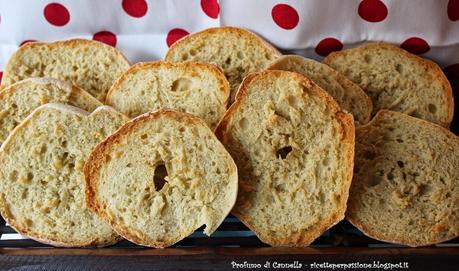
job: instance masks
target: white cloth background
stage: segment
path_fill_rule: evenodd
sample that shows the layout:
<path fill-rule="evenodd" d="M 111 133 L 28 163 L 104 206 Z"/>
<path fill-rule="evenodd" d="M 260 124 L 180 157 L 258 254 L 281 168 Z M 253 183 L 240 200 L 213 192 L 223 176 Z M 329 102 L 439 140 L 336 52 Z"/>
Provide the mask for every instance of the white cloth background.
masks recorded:
<path fill-rule="evenodd" d="M 157 59 L 161 58 L 168 48 L 166 40 L 170 30 L 178 28 L 190 33 L 210 27 L 229 25 L 245 27 L 256 32 L 283 50 L 294 50 L 298 53 L 317 59 L 321 57 L 313 50 L 322 39 L 331 37 L 343 43 L 345 48 L 367 41 L 386 41 L 399 44 L 411 37 L 417 37 L 426 41 L 431 48 L 423 55 L 438 62 L 443 66 L 459 63 L 459 0 L 453 0 L 271 0 L 85 0 L 14 0 L 0 0 L 0 70 L 9 57 L 24 40 L 50 41 L 77 37 L 92 38 L 95 33 L 102 31 L 109 31 L 117 36 L 116 46 L 133 62 Z M 278 25 L 273 18 L 274 8 L 278 5 L 287 5 L 296 11 L 298 17 L 297 24 L 292 29 L 285 29 Z M 68 22 L 63 25 L 55 25 L 45 17 L 45 8 L 52 3 L 60 4 L 69 14 Z M 387 14 L 381 21 L 371 22 L 359 15 L 359 7 L 366 11 L 367 16 L 376 16 L 386 9 Z M 62 9 L 55 9 L 55 16 L 62 16 Z M 287 12 L 285 16 L 293 14 Z"/>
<path fill-rule="evenodd" d="M 443 69 L 455 88 L 456 101 L 459 95 L 459 0 L 246 0 L 13 0 L 0 0 L 0 79 L 5 65 L 12 53 L 26 40 L 51 41 L 73 38 L 84 38 L 100 40 L 119 48 L 132 64 L 141 61 L 161 59 L 173 41 L 186 34 L 217 26 L 230 25 L 243 27 L 256 32 L 284 52 L 294 53 L 320 60 L 330 51 L 356 46 L 364 42 L 384 41 L 400 45 L 406 49 L 437 62 Z M 451 129 L 459 133 L 459 114 L 455 115 Z"/>

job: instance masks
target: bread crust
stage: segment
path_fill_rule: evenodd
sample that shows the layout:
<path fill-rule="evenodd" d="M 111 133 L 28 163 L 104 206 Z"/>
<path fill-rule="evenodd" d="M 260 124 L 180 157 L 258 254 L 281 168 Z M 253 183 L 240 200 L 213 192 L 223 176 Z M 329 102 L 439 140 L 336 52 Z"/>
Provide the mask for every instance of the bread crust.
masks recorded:
<path fill-rule="evenodd" d="M 71 242 L 66 242 L 61 239 L 31 231 L 28 230 L 20 225 L 20 223 L 16 223 L 16 219 L 3 207 L 3 198 L 0 198 L 0 207 L 1 215 L 14 230 L 24 236 L 28 237 L 41 243 L 48 244 L 57 247 L 105 247 L 116 243 L 123 238 L 114 233 L 108 238 L 95 238 L 88 240 L 83 240 Z M 46 108 L 53 108 L 59 110 L 66 111 L 86 118 L 90 113 L 73 106 L 56 103 L 48 103 L 50 104 L 45 104 L 37 108 L 27 117 L 24 120 L 21 124 L 15 127 L 11 133 L 0 147 L 0 153 L 3 153 L 9 147 L 8 142 L 12 140 L 18 130 L 24 129 L 30 122 L 38 112 Z"/>
<path fill-rule="evenodd" d="M 342 110 L 333 98 L 325 91 L 316 85 L 311 80 L 300 74 L 286 71 L 268 70 L 249 74 L 243 81 L 238 90 L 235 101 L 228 110 L 220 122 L 215 132 L 220 141 L 225 142 L 227 137 L 230 133 L 228 125 L 230 120 L 236 112 L 238 108 L 248 95 L 248 90 L 251 82 L 258 77 L 267 76 L 279 76 L 286 75 L 294 79 L 299 81 L 302 85 L 309 86 L 308 91 L 322 99 L 333 112 L 341 124 L 340 135 L 344 147 L 345 156 L 349 162 L 348 166 L 345 173 L 345 179 L 341 189 L 341 198 L 339 208 L 332 213 L 318 225 L 315 225 L 312 230 L 301 229 L 301 232 L 297 236 L 287 237 L 281 239 L 270 236 L 264 233 L 262 229 L 255 228 L 251 223 L 250 218 L 237 210 L 237 205 L 231 213 L 239 219 L 259 237 L 261 241 L 272 246 L 306 246 L 311 243 L 325 231 L 340 221 L 344 218 L 348 196 L 348 192 L 350 187 L 353 174 L 354 148 L 355 137 L 354 122 L 352 115 Z"/>
<path fill-rule="evenodd" d="M 175 42 L 169 49 L 163 59 L 167 61 L 174 52 L 176 50 L 180 50 L 181 44 L 185 44 L 191 40 L 198 39 L 205 39 L 209 36 L 215 34 L 225 35 L 225 33 L 234 34 L 240 37 L 244 37 L 245 38 L 261 44 L 270 50 L 272 54 L 279 56 L 283 55 L 275 48 L 275 47 L 256 34 L 243 28 L 236 27 L 230 26 L 224 26 L 218 27 L 208 28 L 204 30 L 183 37 Z"/>
<path fill-rule="evenodd" d="M 356 217 L 357 210 L 351 206 L 354 206 L 349 203 L 349 207 L 346 211 L 346 218 L 350 223 L 356 227 L 366 235 L 374 239 L 384 242 L 405 245 L 412 247 L 416 247 L 433 245 L 447 241 L 455 238 L 459 236 L 459 229 L 457 229 L 457 235 L 450 238 L 439 239 L 436 241 L 425 243 L 415 242 L 410 239 L 404 239 L 392 238 L 384 235 L 377 231 L 373 231 L 369 228 L 363 223 L 360 223 Z M 367 127 L 371 127 L 378 122 L 378 119 L 383 117 L 383 115 L 392 115 L 399 114 L 403 115 L 407 118 L 413 119 L 423 126 L 426 127 L 435 127 L 438 131 L 440 133 L 445 135 L 453 140 L 455 140 L 457 145 L 459 145 L 459 137 L 452 133 L 446 128 L 426 120 L 420 119 L 401 113 L 383 109 L 383 110 L 378 111 L 374 118 L 370 122 L 365 125 L 358 127 L 357 130 L 366 129 Z M 348 200 L 351 201 L 352 197 Z"/>
<path fill-rule="evenodd" d="M 187 232 L 183 231 L 178 238 L 169 239 L 165 238 L 163 242 L 156 242 L 135 234 L 127 227 L 119 225 L 105 210 L 104 204 L 100 202 L 97 196 L 97 190 L 99 181 L 99 171 L 105 159 L 105 154 L 109 152 L 117 144 L 121 141 L 123 137 L 127 136 L 139 126 L 146 122 L 165 116 L 184 122 L 190 125 L 197 125 L 209 129 L 203 120 L 190 114 L 168 109 L 159 109 L 161 110 L 145 113 L 129 121 L 95 148 L 88 158 L 84 166 L 85 183 L 86 205 L 112 226 L 113 230 L 125 238 L 139 245 L 160 248 L 164 248 L 172 245 L 189 235 Z M 236 166 L 233 161 L 234 168 L 236 172 L 235 188 L 236 192 L 231 206 L 234 206 L 237 195 L 237 171 Z"/>
<path fill-rule="evenodd" d="M 116 244 L 123 239 L 120 235 L 114 234 L 110 238 L 106 239 L 102 239 L 98 238 L 82 242 L 78 242 L 66 243 L 59 240 L 53 240 L 54 238 L 42 235 L 38 235 L 37 233 L 30 232 L 19 226 L 15 224 L 14 225 L 8 222 L 11 228 L 12 228 L 23 236 L 44 244 L 50 245 L 55 247 L 70 248 L 78 247 L 89 248 L 100 248 Z M 12 217 L 5 217 L 3 212 L 2 215 L 5 219 L 5 221 L 12 221 Z"/>
<path fill-rule="evenodd" d="M 397 53 L 417 63 L 421 67 L 433 74 L 437 78 L 440 80 L 443 87 L 443 95 L 447 98 L 448 104 L 446 103 L 448 114 L 445 120 L 439 122 L 440 126 L 448 127 L 452 121 L 454 113 L 454 101 L 452 92 L 452 88 L 448 80 L 445 75 L 441 69 L 436 63 L 432 61 L 418 56 L 410 53 L 407 51 L 391 44 L 382 42 L 376 42 L 372 43 L 366 44 L 356 48 L 346 50 L 331 52 L 322 62 L 330 66 L 335 59 L 339 57 L 347 54 L 348 50 L 364 51 L 368 48 L 383 48 Z"/>

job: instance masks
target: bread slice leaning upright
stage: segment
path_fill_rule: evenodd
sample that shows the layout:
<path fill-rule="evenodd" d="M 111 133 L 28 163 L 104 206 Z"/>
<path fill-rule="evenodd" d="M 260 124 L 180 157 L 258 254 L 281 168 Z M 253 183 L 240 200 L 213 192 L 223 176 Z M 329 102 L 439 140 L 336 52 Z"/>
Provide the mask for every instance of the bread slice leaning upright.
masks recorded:
<path fill-rule="evenodd" d="M 264 69 L 268 63 L 281 55 L 277 50 L 261 38 L 249 31 L 241 28 L 225 26 L 221 27 L 211 28 L 186 36 L 173 44 L 169 49 L 165 57 L 166 61 L 172 62 L 195 61 L 206 62 L 217 65 L 222 69 L 230 84 L 231 92 L 231 96 L 230 103 L 234 102 L 236 92 L 242 80 L 248 73 L 258 71 Z"/>
<path fill-rule="evenodd" d="M 123 115 L 106 106 L 99 107 L 91 114 L 75 107 L 61 104 L 45 104 L 32 112 L 8 137 L 0 149 L 0 211 L 5 220 L 19 233 L 41 242 L 57 246 L 69 247 L 92 246 L 104 246 L 116 242 L 119 238 L 106 223 L 86 207 L 85 201 L 83 168 L 85 160 L 94 146 L 101 141 L 127 120 Z"/>
<path fill-rule="evenodd" d="M 19 48 L 11 57 L 6 65 L 2 80 L 2 85 L 9 85 L 27 78 L 34 77 L 50 77 L 71 82 L 85 90 L 100 101 L 103 102 L 110 87 L 123 71 L 129 68 L 129 64 L 124 56 L 115 48 L 100 42 L 83 39 L 72 39 L 70 40 L 51 42 L 33 42 L 27 43 Z"/>
<path fill-rule="evenodd" d="M 347 78 L 326 65 L 314 60 L 295 55 L 286 55 L 280 57 L 270 64 L 266 69 L 273 70 L 282 70 L 300 73 L 304 75 L 330 94 L 338 103 L 341 107 L 351 113 L 354 117 L 356 125 L 361 125 L 366 123 L 370 120 L 373 107 L 371 99 L 362 89 Z"/>
<path fill-rule="evenodd" d="M 67 82 L 51 78 L 29 78 L 13 84 L 5 88 L 0 91 L 0 144 L 5 140 L 11 131 L 39 106 L 48 103 L 62 103 L 75 106 L 89 112 L 91 112 L 103 104 L 82 89 Z"/>
<path fill-rule="evenodd" d="M 250 74 L 245 78 L 237 94 L 236 101 L 226 113 L 216 130 L 217 136 L 234 158 L 239 171 L 239 188 L 237 202 L 232 212 L 264 242 L 273 246 L 307 246 L 323 232 L 344 218 L 349 187 L 352 177 L 354 146 L 354 123 L 352 115 L 342 110 L 331 96 L 307 78 L 297 73 L 273 70 Z"/>
<path fill-rule="evenodd" d="M 144 114 L 130 121 L 96 147 L 85 164 L 86 190 L 88 205 L 113 227 L 113 229 L 125 238 L 137 244 L 161 248 L 169 246 L 188 236 L 205 223 L 204 233 L 208 235 L 215 231 L 233 207 L 237 193 L 237 169 L 231 157 L 206 124 L 199 118 L 189 114 L 171 110 L 161 109 L 161 110 Z"/>
<path fill-rule="evenodd" d="M 349 221 L 370 237 L 383 241 L 411 246 L 424 246 L 443 242 L 459 236 L 459 137 L 444 128 L 426 121 L 397 112 L 382 110 L 366 125 L 357 128 L 356 135 L 356 163 L 346 216 Z"/>
<path fill-rule="evenodd" d="M 162 61 L 135 64 L 125 72 L 120 77 L 111 88 L 107 96 L 106 104 L 110 105 L 132 118 L 144 113 L 157 110 L 163 108 L 168 108 L 193 114 L 201 118 L 213 129 L 214 129 L 226 110 L 230 92 L 229 85 L 223 73 L 215 66 L 209 64 L 193 62 L 179 63 L 170 63 Z"/>
<path fill-rule="evenodd" d="M 332 53 L 324 59 L 324 63 L 346 76 L 363 89 L 372 99 L 374 107 L 373 114 L 377 113 L 381 108 L 404 113 L 419 118 L 427 120 L 445 127 L 448 127 L 452 120 L 454 107 L 451 85 L 439 66 L 430 60 L 421 58 L 393 45 L 382 43 L 373 43 L 358 47 Z"/>

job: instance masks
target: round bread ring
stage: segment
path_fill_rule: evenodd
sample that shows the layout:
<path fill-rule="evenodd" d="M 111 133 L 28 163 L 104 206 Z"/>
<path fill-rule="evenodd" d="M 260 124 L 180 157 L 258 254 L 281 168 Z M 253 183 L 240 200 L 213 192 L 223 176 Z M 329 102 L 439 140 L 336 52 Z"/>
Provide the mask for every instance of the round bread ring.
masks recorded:
<path fill-rule="evenodd" d="M 62 247 L 106 246 L 117 242 L 120 238 L 107 224 L 86 207 L 85 201 L 83 168 L 85 160 L 93 147 L 127 120 L 125 116 L 107 106 L 100 106 L 91 114 L 78 108 L 62 104 L 46 104 L 37 108 L 20 124 L 13 131 L 5 141 L 0 150 L 0 210 L 3 217 L 17 232 L 40 242 Z"/>
<path fill-rule="evenodd" d="M 123 237 L 139 245 L 161 248 L 170 246 L 186 237 L 205 223 L 204 233 L 208 235 L 215 231 L 233 207 L 237 194 L 237 169 L 231 157 L 203 120 L 189 114 L 166 109 L 140 115 L 127 123 L 95 148 L 85 164 L 86 190 L 88 205 L 106 221 Z M 160 167 L 165 168 L 166 174 L 157 172 Z"/>
<path fill-rule="evenodd" d="M 284 71 L 270 70 L 249 75 L 244 80 L 236 96 L 236 101 L 226 113 L 216 130 L 216 134 L 234 158 L 239 170 L 239 188 L 237 202 L 232 212 L 264 242 L 273 246 L 306 246 L 326 230 L 344 218 L 349 187 L 351 182 L 354 152 L 354 123 L 352 115 L 341 109 L 329 94 L 301 74 Z"/>
<path fill-rule="evenodd" d="M 459 151 L 459 138 L 448 130 L 438 125 L 397 112 L 380 110 L 369 124 L 357 128 L 356 135 L 356 166 L 354 170 L 354 177 L 351 187 L 346 218 L 354 225 L 367 235 L 375 239 L 387 242 L 407 245 L 412 247 L 432 245 L 452 239 L 459 236 L 459 160 L 457 155 Z"/>

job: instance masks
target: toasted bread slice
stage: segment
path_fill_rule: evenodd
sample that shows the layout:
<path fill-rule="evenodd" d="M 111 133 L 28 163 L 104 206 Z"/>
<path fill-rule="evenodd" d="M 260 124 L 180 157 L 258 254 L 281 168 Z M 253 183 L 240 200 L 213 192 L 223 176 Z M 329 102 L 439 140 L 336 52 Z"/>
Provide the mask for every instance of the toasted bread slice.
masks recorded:
<path fill-rule="evenodd" d="M 75 107 L 61 104 L 46 104 L 37 108 L 18 126 L 13 130 L 0 149 L 0 211 L 5 220 L 19 233 L 41 242 L 63 247 L 102 246 L 116 242 L 119 238 L 106 223 L 86 207 L 85 201 L 83 168 L 85 160 L 94 146 L 128 119 L 108 106 L 99 107 L 91 114 Z"/>
<path fill-rule="evenodd" d="M 18 82 L 5 88 L 0 91 L 0 144 L 6 139 L 10 132 L 30 114 L 35 109 L 41 105 L 48 103 L 62 103 L 72 105 L 87 111 L 91 112 L 103 104 L 83 90 L 78 87 L 72 85 L 71 83 L 50 78 L 30 78 Z"/>
<path fill-rule="evenodd" d="M 245 78 L 238 92 L 235 102 L 226 113 L 216 130 L 216 134 L 233 157 L 238 167 L 239 177 L 239 188 L 237 202 L 232 212 L 264 242 L 273 246 L 306 246 L 326 230 L 344 218 L 349 187 L 352 177 L 354 146 L 354 123 L 352 115 L 342 110 L 329 94 L 301 74 L 285 71 L 272 70 L 251 74 Z"/>
<path fill-rule="evenodd" d="M 277 59 L 269 65 L 267 69 L 272 70 L 282 70 L 300 73 L 312 80 L 320 87 L 329 93 L 338 103 L 342 108 L 353 114 L 356 125 L 361 125 L 366 123 L 370 120 L 373 106 L 370 98 L 362 89 L 347 78 L 326 65 L 316 61 L 295 55 L 285 55 Z"/>
<path fill-rule="evenodd" d="M 193 114 L 201 118 L 213 129 L 214 129 L 226 110 L 230 92 L 228 83 L 225 77 L 217 67 L 209 64 L 192 62 L 180 63 L 170 63 L 161 61 L 136 64 L 126 71 L 121 76 L 112 87 L 108 93 L 106 103 L 110 105 L 132 118 L 144 113 L 151 111 L 155 111 L 162 108 L 168 108 Z"/>
<path fill-rule="evenodd" d="M 447 128 L 452 121 L 454 106 L 451 86 L 439 66 L 433 62 L 419 57 L 395 46 L 383 43 L 374 43 L 361 46 L 357 48 L 334 52 L 324 59 L 324 63 L 346 76 L 363 89 L 372 99 L 374 107 L 373 114 L 383 109 L 401 112 L 436 123 Z"/>
<path fill-rule="evenodd" d="M 357 128 L 356 135 L 356 159 L 353 182 L 351 187 L 346 216 L 349 221 L 370 237 L 383 241 L 411 246 L 424 246 L 443 242 L 459 236 L 459 156 L 459 138 L 441 126 L 397 112 L 382 110 L 366 125 Z"/>
<path fill-rule="evenodd" d="M 34 77 L 50 77 L 70 82 L 84 89 L 100 101 L 103 102 L 110 87 L 123 71 L 129 68 L 129 64 L 124 56 L 115 48 L 100 42 L 82 39 L 73 39 L 69 40 L 48 43 L 42 42 L 31 42 L 22 46 L 12 55 L 5 68 L 2 80 L 2 85 L 9 85 L 27 78 Z"/>
<path fill-rule="evenodd" d="M 255 34 L 244 29 L 240 28 L 226 26 L 224 27 L 211 28 L 186 36 L 173 44 L 169 49 L 165 57 L 166 61 L 172 62 L 195 61 L 206 62 L 217 65 L 222 69 L 230 84 L 231 92 L 231 103 L 233 102 L 238 88 L 243 79 L 248 73 L 258 71 L 264 69 L 268 63 L 281 55 L 277 50 Z"/>
<path fill-rule="evenodd" d="M 161 109 L 161 110 L 144 114 L 130 121 L 96 147 L 85 164 L 86 190 L 88 205 L 104 219 L 111 224 L 114 230 L 127 239 L 137 244 L 161 248 L 169 246 L 188 236 L 202 225 L 206 225 L 204 233 L 208 235 L 215 231 L 234 205 L 237 193 L 237 169 L 231 157 L 203 120 L 192 115 L 171 110 Z"/>

